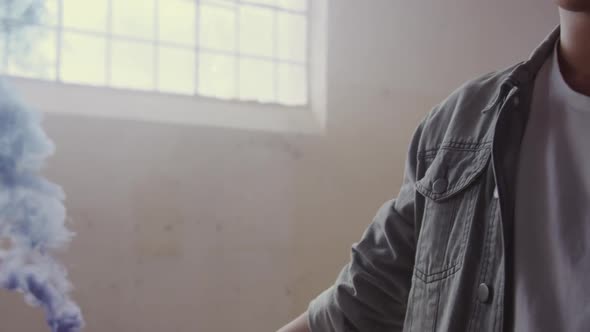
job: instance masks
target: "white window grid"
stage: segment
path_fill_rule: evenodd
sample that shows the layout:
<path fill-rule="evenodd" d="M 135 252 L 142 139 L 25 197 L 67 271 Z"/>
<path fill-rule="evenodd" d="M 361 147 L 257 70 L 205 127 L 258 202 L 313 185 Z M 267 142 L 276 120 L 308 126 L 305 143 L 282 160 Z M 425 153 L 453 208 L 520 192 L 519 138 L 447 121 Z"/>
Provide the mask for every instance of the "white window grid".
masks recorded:
<path fill-rule="evenodd" d="M 296 0 L 304 3 L 303 9 L 291 9 L 279 6 L 279 0 L 191 0 L 194 4 L 195 31 L 194 36 L 194 46 L 161 39 L 159 26 L 160 20 L 159 10 L 160 4 L 167 0 L 153 0 L 153 39 L 113 33 L 113 2 L 127 0 L 104 0 L 107 4 L 106 29 L 102 32 L 63 25 L 64 0 L 53 0 L 56 4 L 56 23 L 38 22 L 31 25 L 53 32 L 55 37 L 55 60 L 50 75 L 42 75 L 35 77 L 29 74 L 12 74 L 9 69 L 10 56 L 6 50 L 10 50 L 10 38 L 4 38 L 1 65 L 1 73 L 18 76 L 26 76 L 64 83 L 72 83 L 62 78 L 63 52 L 63 39 L 64 33 L 72 32 L 81 35 L 105 38 L 104 75 L 104 83 L 83 83 L 88 85 L 166 93 L 175 93 L 219 99 L 280 104 L 290 106 L 308 106 L 310 102 L 309 97 L 309 87 L 310 67 L 309 60 L 310 7 L 309 0 Z M 153 82 L 151 88 L 121 87 L 114 86 L 112 80 L 112 62 L 113 52 L 112 47 L 114 42 L 136 43 L 144 45 L 151 45 L 153 50 L 152 71 Z M 248 7 L 272 11 L 273 55 L 258 55 L 240 51 L 240 10 Z M 194 52 L 193 88 L 191 93 L 160 90 L 159 69 L 159 58 L 162 47 L 179 50 L 186 50 Z M 234 27 L 234 51 L 211 48 L 201 45 L 199 38 L 201 26 L 201 9 L 203 5 L 228 9 L 233 9 L 235 18 Z M 228 96 L 202 94 L 200 87 L 203 83 L 200 78 L 201 65 L 200 60 L 203 55 L 218 55 L 233 59 L 233 92 Z M 278 48 L 279 42 L 278 16 L 282 13 L 304 18 L 305 56 L 300 61 L 280 57 Z M 261 98 L 252 95 L 243 97 L 240 92 L 240 67 L 243 60 L 255 60 L 272 64 L 272 97 Z M 299 97 L 283 100 L 279 96 L 279 65 L 287 65 L 300 69 L 304 77 L 296 92 Z M 10 26 L 10 18 L 5 20 Z"/>

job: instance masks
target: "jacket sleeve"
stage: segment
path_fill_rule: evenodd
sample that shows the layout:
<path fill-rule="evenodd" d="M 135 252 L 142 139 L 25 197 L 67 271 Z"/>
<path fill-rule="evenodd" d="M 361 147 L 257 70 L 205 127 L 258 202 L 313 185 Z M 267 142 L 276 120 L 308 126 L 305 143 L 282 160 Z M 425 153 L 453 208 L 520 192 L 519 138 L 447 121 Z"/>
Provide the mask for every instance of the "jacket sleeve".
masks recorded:
<path fill-rule="evenodd" d="M 379 209 L 374 219 L 358 243 L 354 244 L 352 248 L 351 260 L 341 271 L 334 285 L 311 302 L 308 309 L 309 325 L 312 332 L 336 332 L 353 331 L 388 332 L 401 331 L 403 327 L 415 256 L 415 239 L 414 210 L 417 150 L 422 129 L 422 124 L 414 135 L 407 158 L 403 184 L 397 198 L 386 203 Z"/>

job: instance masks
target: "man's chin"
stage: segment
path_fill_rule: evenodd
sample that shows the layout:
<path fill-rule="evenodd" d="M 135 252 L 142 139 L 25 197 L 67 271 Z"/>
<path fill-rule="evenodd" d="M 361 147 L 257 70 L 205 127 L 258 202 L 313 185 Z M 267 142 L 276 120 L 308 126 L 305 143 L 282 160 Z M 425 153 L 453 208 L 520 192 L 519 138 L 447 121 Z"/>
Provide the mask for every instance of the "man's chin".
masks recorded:
<path fill-rule="evenodd" d="M 560 8 L 567 11 L 576 12 L 584 12 L 590 14 L 590 1 L 588 0 L 558 0 L 557 2 Z"/>

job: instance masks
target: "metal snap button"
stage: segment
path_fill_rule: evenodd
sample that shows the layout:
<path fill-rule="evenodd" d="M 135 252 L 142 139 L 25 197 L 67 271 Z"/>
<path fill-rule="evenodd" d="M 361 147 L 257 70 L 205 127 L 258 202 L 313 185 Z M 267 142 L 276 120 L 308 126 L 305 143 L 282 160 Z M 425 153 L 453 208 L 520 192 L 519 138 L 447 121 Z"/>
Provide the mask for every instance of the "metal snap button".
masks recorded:
<path fill-rule="evenodd" d="M 481 283 L 478 288 L 478 294 L 477 292 L 478 300 L 481 302 L 485 303 L 489 302 L 489 301 L 491 297 L 491 291 L 489 286 L 484 283 Z"/>
<path fill-rule="evenodd" d="M 445 192 L 447 190 L 448 186 L 448 182 L 447 180 L 443 178 L 438 178 L 433 184 L 432 188 L 433 192 L 437 194 L 441 194 Z"/>
<path fill-rule="evenodd" d="M 517 96 L 515 96 L 513 100 L 513 102 L 514 106 L 518 106 L 520 103 L 520 98 Z"/>

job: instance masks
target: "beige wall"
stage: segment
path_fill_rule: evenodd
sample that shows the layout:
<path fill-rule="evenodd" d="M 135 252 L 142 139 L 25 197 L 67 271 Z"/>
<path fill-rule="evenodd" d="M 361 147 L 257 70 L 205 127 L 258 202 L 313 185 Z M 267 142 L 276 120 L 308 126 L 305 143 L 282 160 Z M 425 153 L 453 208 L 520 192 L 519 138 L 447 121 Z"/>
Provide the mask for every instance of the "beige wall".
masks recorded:
<path fill-rule="evenodd" d="M 46 128 L 58 145 L 58 153 L 49 163 L 47 174 L 65 187 L 73 229 L 79 234 L 63 257 L 76 287 L 75 295 L 85 310 L 89 332 L 120 331 L 132 332 L 181 331 L 270 331 L 306 307 L 308 301 L 331 282 L 348 257 L 351 243 L 359 237 L 380 204 L 395 194 L 400 183 L 405 149 L 412 131 L 428 110 L 466 79 L 525 58 L 558 21 L 551 1 L 522 0 L 518 1 L 450 0 L 446 1 L 332 0 L 329 8 L 328 103 L 327 132 L 326 136 L 286 135 L 225 129 L 168 125 L 53 115 L 47 117 Z M 25 307 L 17 296 L 1 294 L 0 301 L 3 322 L 8 319 L 14 331 L 43 331 L 41 313 Z"/>

